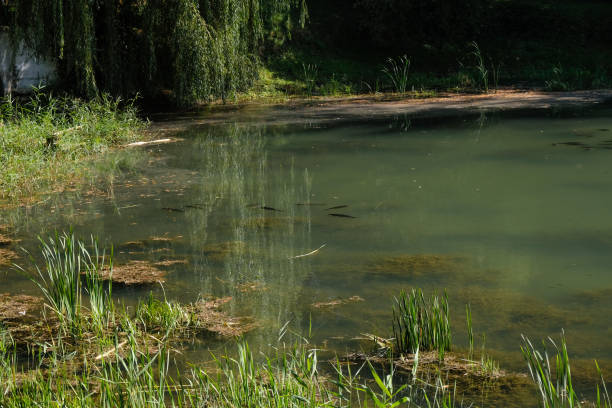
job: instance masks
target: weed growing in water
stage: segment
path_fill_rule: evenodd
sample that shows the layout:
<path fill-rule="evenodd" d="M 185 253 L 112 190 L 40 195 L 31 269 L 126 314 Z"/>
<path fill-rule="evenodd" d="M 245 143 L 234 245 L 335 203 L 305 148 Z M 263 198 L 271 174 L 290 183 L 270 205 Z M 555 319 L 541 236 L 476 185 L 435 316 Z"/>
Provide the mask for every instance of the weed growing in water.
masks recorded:
<path fill-rule="evenodd" d="M 111 297 L 112 285 L 106 288 L 100 274 L 105 265 L 105 255 L 99 249 L 97 240 L 92 237 L 93 257 L 86 248 L 84 243 L 71 233 L 56 234 L 46 240 L 39 238 L 42 254 L 45 264 L 43 270 L 36 264 L 37 278 L 31 278 L 42 292 L 47 301 L 49 306 L 58 319 L 63 330 L 77 336 L 81 334 L 87 319 L 83 313 L 83 295 L 87 294 L 89 298 L 90 313 L 94 328 L 101 332 L 113 314 L 113 305 Z M 112 252 L 107 266 L 112 268 Z M 82 274 L 85 274 L 85 288 L 82 284 Z"/>
<path fill-rule="evenodd" d="M 473 358 L 474 345 L 473 330 L 472 325 L 471 308 L 469 304 L 467 304 L 466 307 L 466 316 L 467 326 L 469 345 L 469 351 L 468 358 L 471 359 Z"/>
<path fill-rule="evenodd" d="M 396 60 L 388 57 L 386 65 L 382 70 L 382 71 L 391 81 L 395 92 L 403 94 L 408 90 L 408 83 L 411 61 L 406 54 Z"/>
<path fill-rule="evenodd" d="M 190 325 L 194 319 L 181 305 L 175 302 L 171 302 L 165 299 L 162 301 L 154 298 L 151 291 L 145 302 L 139 301 L 136 311 L 136 318 L 141 321 L 145 328 L 154 329 L 160 329 L 165 332 L 169 332 L 180 327 L 186 327 Z"/>
<path fill-rule="evenodd" d="M 568 408 L 581 407 L 582 404 L 575 391 L 572 382 L 570 363 L 564 333 L 562 332 L 559 347 L 550 337 L 549 340 L 555 350 L 554 361 L 554 369 L 549 358 L 548 352 L 545 350 L 543 354 L 533 346 L 530 340 L 526 337 L 522 336 L 523 342 L 521 349 L 528 366 L 531 377 L 540 391 L 543 408 Z M 597 385 L 597 399 L 594 406 L 598 408 L 608 408 L 612 407 L 611 400 L 606 388 L 606 384 L 596 363 L 597 368 L 602 381 L 602 389 Z"/>
<path fill-rule="evenodd" d="M 438 351 L 441 361 L 444 357 L 444 352 L 451 350 L 451 332 L 449 320 L 449 311 L 447 295 L 439 297 L 435 294 L 426 300 L 421 290 L 412 289 L 410 293 L 402 292 L 393 309 L 393 331 L 395 339 L 395 352 L 401 354 L 414 354 L 420 351 Z"/>

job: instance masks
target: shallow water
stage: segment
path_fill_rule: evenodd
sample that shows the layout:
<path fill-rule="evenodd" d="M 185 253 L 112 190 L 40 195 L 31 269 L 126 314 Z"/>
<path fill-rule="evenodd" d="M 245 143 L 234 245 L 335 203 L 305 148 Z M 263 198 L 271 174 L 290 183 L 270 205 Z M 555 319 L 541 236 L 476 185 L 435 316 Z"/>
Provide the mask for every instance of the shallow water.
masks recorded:
<path fill-rule="evenodd" d="M 116 263 L 137 260 L 185 260 L 189 263 L 167 267 L 165 296 L 187 302 L 208 294 L 235 297 L 231 307 L 235 313 L 252 315 L 261 326 L 248 337 L 253 344 L 266 344 L 276 341 L 278 330 L 288 321 L 295 330 L 306 333 L 311 323 L 314 341 L 339 352 L 364 346 L 354 338 L 365 332 L 389 336 L 392 300 L 401 290 L 419 286 L 429 292 L 447 290 L 451 306 L 456 344 L 466 347 L 464 308 L 470 302 L 476 338 L 486 333 L 486 347 L 507 369 L 523 370 L 519 347 L 521 333 L 537 341 L 565 330 L 571 354 L 578 367 L 590 367 L 595 358 L 612 379 L 612 215 L 612 107 L 573 111 L 539 111 L 421 120 L 405 117 L 335 124 L 287 125 L 232 124 L 194 127 L 180 135 L 184 141 L 150 148 L 138 169 L 113 184 L 111 191 L 59 195 L 34 208 L 3 212 L 3 222 L 14 222 L 22 246 L 36 253 L 35 235 L 73 228 L 81 236 L 96 235 L 115 246 Z M 32 284 L 9 268 L 0 266 L 1 292 L 37 293 Z M 161 293 L 159 286 L 114 289 L 127 305 L 152 290 Z M 190 358 L 209 359 L 203 349 L 220 346 L 205 343 L 190 350 Z M 317 307 L 316 303 L 353 298 L 341 305 Z M 596 381 L 585 373 L 582 388 L 591 389 Z M 310 256 L 292 258 L 319 249 Z"/>

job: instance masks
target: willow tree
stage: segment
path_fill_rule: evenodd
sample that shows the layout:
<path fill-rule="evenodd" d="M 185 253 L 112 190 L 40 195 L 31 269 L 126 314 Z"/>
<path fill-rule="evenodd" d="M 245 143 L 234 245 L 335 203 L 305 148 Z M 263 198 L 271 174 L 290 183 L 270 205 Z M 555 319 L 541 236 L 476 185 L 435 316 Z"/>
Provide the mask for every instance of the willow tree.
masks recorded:
<path fill-rule="evenodd" d="M 305 22 L 306 10 L 304 0 L 47 0 L 10 0 L 0 3 L 0 15 L 11 29 L 11 37 L 15 44 L 23 41 L 39 55 L 52 59 L 56 64 L 61 87 L 82 96 L 90 97 L 102 91 L 118 95 L 128 95 L 139 92 L 149 96 L 167 88 L 178 105 L 186 105 L 197 101 L 226 96 L 234 92 L 246 89 L 256 77 L 259 58 L 264 51 L 269 38 L 288 38 L 292 30 Z"/>

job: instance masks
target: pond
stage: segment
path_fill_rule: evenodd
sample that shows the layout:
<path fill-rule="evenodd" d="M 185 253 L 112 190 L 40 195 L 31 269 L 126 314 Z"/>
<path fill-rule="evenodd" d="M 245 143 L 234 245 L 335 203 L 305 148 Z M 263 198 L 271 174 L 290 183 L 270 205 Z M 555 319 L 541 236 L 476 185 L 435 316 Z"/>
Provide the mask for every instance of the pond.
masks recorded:
<path fill-rule="evenodd" d="M 274 343 L 280 328 L 288 322 L 292 329 L 306 335 L 310 331 L 314 342 L 338 353 L 363 347 L 362 332 L 391 337 L 391 308 L 400 291 L 420 287 L 427 293 L 446 291 L 450 300 L 454 343 L 460 348 L 467 348 L 465 305 L 470 303 L 477 347 L 486 339 L 486 348 L 507 370 L 526 370 L 520 351 L 521 333 L 538 343 L 549 336 L 556 339 L 564 329 L 580 387 L 585 391 L 594 388 L 593 359 L 609 374 L 612 367 L 612 107 L 590 109 L 521 111 L 421 119 L 403 116 L 364 120 L 283 124 L 248 122 L 193 126 L 179 134 L 181 141 L 120 154 L 135 156 L 136 166 L 109 189 L 62 193 L 33 208 L 5 211 L 1 217 L 14 224 L 22 246 L 34 254 L 38 251 L 35 237 L 73 228 L 80 237 L 93 234 L 114 247 L 115 263 L 119 265 L 135 260 L 156 263 L 164 275 L 165 284 L 114 288 L 114 294 L 129 306 L 152 291 L 186 303 L 205 295 L 232 296 L 231 309 L 237 315 L 250 315 L 260 327 L 246 337 L 254 345 Z M 1 292 L 37 294 L 34 285 L 6 265 L 0 278 Z M 225 346 L 206 343 L 191 347 L 189 358 L 210 359 L 204 349 Z"/>

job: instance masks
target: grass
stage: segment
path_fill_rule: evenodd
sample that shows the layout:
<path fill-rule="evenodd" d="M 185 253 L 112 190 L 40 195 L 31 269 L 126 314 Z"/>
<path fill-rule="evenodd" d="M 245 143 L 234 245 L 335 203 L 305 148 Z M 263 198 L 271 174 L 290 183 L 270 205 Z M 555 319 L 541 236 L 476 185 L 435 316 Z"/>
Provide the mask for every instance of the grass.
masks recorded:
<path fill-rule="evenodd" d="M 409 74 L 411 62 L 407 55 L 403 55 L 396 60 L 392 58 L 388 58 L 385 66 L 382 71 L 391 82 L 393 86 L 394 91 L 403 95 L 408 89 Z"/>
<path fill-rule="evenodd" d="M 0 101 L 0 164 L 3 170 L 0 176 L 0 199 L 20 198 L 43 191 L 53 190 L 72 181 L 85 172 L 87 160 L 106 152 L 111 148 L 134 140 L 145 124 L 138 117 L 133 101 L 124 101 L 104 95 L 87 102 L 72 97 L 59 97 L 36 89 L 32 97 L 23 103 L 8 97 Z"/>
<path fill-rule="evenodd" d="M 596 399 L 594 403 L 589 405 L 583 403 L 576 393 L 572 382 L 571 367 L 564 334 L 562 331 L 559 345 L 549 338 L 550 343 L 554 350 L 554 359 L 552 364 L 546 349 L 542 352 L 535 347 L 527 337 L 523 336 L 523 342 L 521 350 L 527 363 L 530 375 L 539 390 L 544 408 L 570 408 L 586 406 L 593 406 L 597 408 L 608 408 L 612 407 L 611 399 L 607 391 L 606 384 L 596 363 L 597 369 L 601 378 L 601 387 L 597 385 Z"/>
<path fill-rule="evenodd" d="M 393 331 L 395 339 L 395 352 L 401 354 L 415 354 L 421 351 L 438 351 L 441 361 L 445 352 L 451 350 L 451 330 L 449 320 L 448 296 L 438 297 L 435 293 L 427 300 L 420 289 L 412 289 L 410 293 L 402 292 L 396 300 L 396 304 L 393 310 Z"/>
<path fill-rule="evenodd" d="M 178 328 L 182 328 L 189 327 L 192 323 L 194 319 L 189 312 L 178 303 L 169 301 L 165 299 L 163 301 L 154 298 L 151 291 L 145 302 L 139 301 L 136 311 L 136 318 L 142 323 L 145 328 L 150 328 L 162 330 L 164 332 L 170 332 Z"/>
<path fill-rule="evenodd" d="M 107 267 L 112 269 L 112 255 L 108 258 L 100 251 L 97 240 L 92 237 L 91 242 L 93 257 L 86 247 L 84 242 L 76 238 L 73 233 L 62 233 L 50 237 L 46 240 L 39 238 L 44 265 L 42 269 L 36 264 L 37 277 L 32 278 L 46 299 L 48 305 L 58 320 L 63 331 L 78 337 L 83 333 L 86 320 L 90 319 L 89 324 L 102 332 L 114 314 L 112 299 L 112 283 L 105 284 L 101 277 L 101 269 Z M 83 313 L 87 306 L 83 299 L 86 295 L 89 300 L 89 313 Z M 85 275 L 85 286 L 83 286 L 82 275 Z"/>

